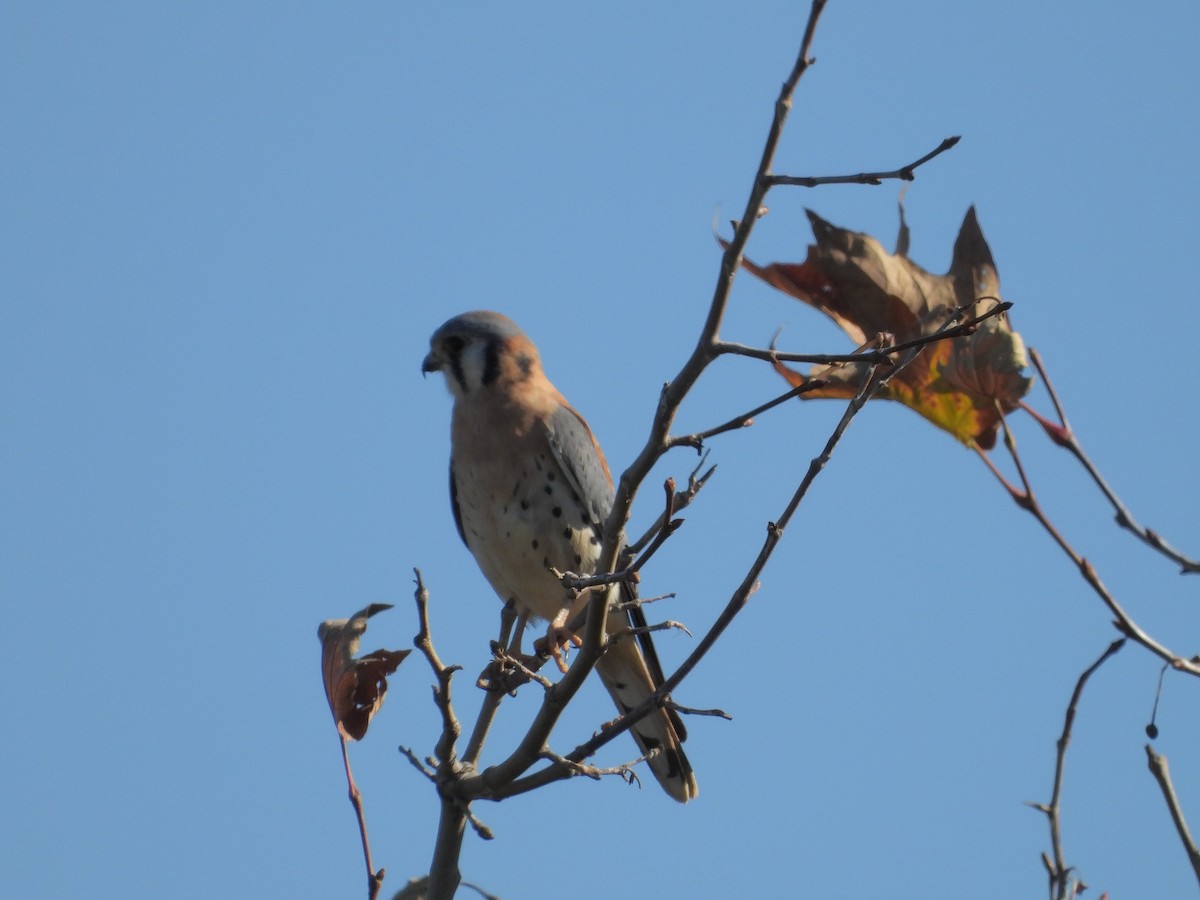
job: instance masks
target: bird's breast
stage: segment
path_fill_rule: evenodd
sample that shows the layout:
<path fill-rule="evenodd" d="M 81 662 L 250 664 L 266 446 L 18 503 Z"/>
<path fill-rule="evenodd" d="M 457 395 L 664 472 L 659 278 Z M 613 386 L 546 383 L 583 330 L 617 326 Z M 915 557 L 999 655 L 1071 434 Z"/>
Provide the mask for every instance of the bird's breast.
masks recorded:
<path fill-rule="evenodd" d="M 466 542 L 487 579 L 503 600 L 514 599 L 518 607 L 542 619 L 552 619 L 568 596 L 551 569 L 590 575 L 594 570 L 601 543 L 591 519 L 547 448 L 543 450 L 528 448 L 521 454 L 507 454 L 497 447 L 492 453 L 454 458 L 454 475 L 459 511 Z"/>

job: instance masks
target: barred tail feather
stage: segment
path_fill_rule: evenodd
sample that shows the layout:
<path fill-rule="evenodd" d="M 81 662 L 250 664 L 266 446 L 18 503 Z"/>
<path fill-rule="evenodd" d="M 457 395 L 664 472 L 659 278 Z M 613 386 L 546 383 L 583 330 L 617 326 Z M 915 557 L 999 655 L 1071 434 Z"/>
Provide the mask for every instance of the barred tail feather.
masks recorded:
<path fill-rule="evenodd" d="M 681 729 L 672 724 L 676 717 L 664 708 L 650 713 L 632 726 L 629 730 L 644 755 L 655 749 L 659 750 L 647 763 L 666 793 L 679 802 L 686 802 L 699 794 L 696 778 L 682 747 Z M 636 642 L 626 639 L 611 643 L 595 668 L 622 714 L 634 709 L 653 693 L 655 686 Z"/>

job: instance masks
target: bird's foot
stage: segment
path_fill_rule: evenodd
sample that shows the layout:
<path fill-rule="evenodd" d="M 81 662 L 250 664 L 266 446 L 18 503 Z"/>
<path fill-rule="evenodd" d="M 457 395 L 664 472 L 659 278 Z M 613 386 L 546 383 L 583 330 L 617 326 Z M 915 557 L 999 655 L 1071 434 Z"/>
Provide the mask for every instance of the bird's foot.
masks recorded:
<path fill-rule="evenodd" d="M 579 648 L 582 644 L 582 640 L 564 624 L 559 624 L 557 619 L 548 626 L 546 635 L 534 642 L 535 652 L 543 659 L 552 658 L 562 674 L 568 671 L 567 656 L 571 647 Z"/>

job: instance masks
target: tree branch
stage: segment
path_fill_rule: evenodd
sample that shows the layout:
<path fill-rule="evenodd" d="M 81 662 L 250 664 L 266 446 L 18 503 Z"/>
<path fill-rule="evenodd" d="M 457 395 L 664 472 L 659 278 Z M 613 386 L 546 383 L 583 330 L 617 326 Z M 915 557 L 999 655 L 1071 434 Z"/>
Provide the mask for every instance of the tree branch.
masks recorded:
<path fill-rule="evenodd" d="M 758 406 L 746 413 L 708 430 L 687 435 L 670 437 L 668 441 L 668 449 L 680 446 L 692 447 L 698 450 L 703 449 L 704 441 L 715 436 L 731 431 L 749 427 L 753 424 L 756 417 L 769 410 L 801 395 L 824 386 L 826 382 L 820 379 L 815 379 L 789 390 L 776 398 Z"/>
<path fill-rule="evenodd" d="M 1049 519 L 1042 508 L 1032 488 L 1007 419 L 1000 409 L 1000 416 L 1005 446 L 1014 462 L 1023 487 L 1018 489 L 1000 473 L 986 452 L 976 446 L 974 449 L 1019 507 L 1030 513 L 1077 567 L 1081 575 L 1117 619 L 1113 624 L 1120 632 L 1167 662 L 1177 670 L 1200 676 L 1200 656 L 1185 658 L 1162 645 L 1142 629 L 1121 606 L 1100 579 L 1092 564 L 1075 550 Z"/>
<path fill-rule="evenodd" d="M 944 152 L 952 148 L 961 140 L 961 136 L 953 136 L 944 139 L 937 148 L 909 164 L 894 170 L 886 172 L 861 173 L 853 175 L 808 177 L 804 176 L 770 175 L 767 180 L 771 186 L 789 185 L 812 188 L 821 185 L 846 184 L 880 185 L 884 180 L 896 180 L 913 181 L 916 177 L 915 170 Z"/>
<path fill-rule="evenodd" d="M 505 692 L 503 668 L 509 658 L 515 654 L 515 647 L 520 639 L 520 632 L 524 627 L 523 622 L 515 635 L 511 631 L 518 618 L 514 603 L 507 602 L 502 606 L 500 635 L 494 646 L 493 660 L 488 666 L 495 669 L 494 683 L 488 686 L 475 724 L 463 755 L 463 765 L 475 768 Z M 476 684 L 481 687 L 487 671 Z"/>
<path fill-rule="evenodd" d="M 1012 307 L 1012 302 L 1004 301 L 962 323 L 905 342 L 872 349 L 861 348 L 850 354 L 806 354 L 779 352 L 773 348 L 759 348 L 732 342 L 718 341 L 714 346 L 715 353 L 744 356 L 769 362 L 789 362 L 808 363 L 821 365 L 843 363 L 865 363 L 891 366 L 893 357 L 914 348 L 920 348 L 934 342 L 972 334 L 983 321 L 1006 312 Z M 990 298 L 978 296 L 971 304 L 957 308 L 955 319 L 966 313 L 980 300 Z"/>
<path fill-rule="evenodd" d="M 453 709 L 450 692 L 453 673 L 462 667 L 443 665 L 433 644 L 428 612 L 429 594 L 419 569 L 414 569 L 417 587 L 415 591 L 419 628 L 413 643 L 426 658 L 438 681 L 433 690 L 435 703 L 442 716 L 443 728 L 435 749 L 436 770 L 435 775 L 440 801 L 440 817 L 429 877 L 428 900 L 452 900 L 461 882 L 461 875 L 458 865 L 466 822 L 470 814 L 467 803 L 459 799 L 450 788 L 461 779 L 461 767 L 455 759 L 455 745 L 461 729 Z"/>
<path fill-rule="evenodd" d="M 1079 879 L 1071 877 L 1072 869 L 1066 865 L 1062 844 L 1060 815 L 1063 778 L 1067 750 L 1070 740 L 1078 704 L 1087 681 L 1100 666 L 1121 649 L 1125 642 L 1124 637 L 1111 643 L 1097 660 L 1082 673 L 1077 682 L 1067 707 L 1063 730 L 1056 744 L 1056 757 L 1055 774 L 1050 805 L 1029 804 L 1047 815 L 1050 827 L 1053 860 L 1043 853 L 1043 861 L 1048 871 L 1050 896 L 1051 900 L 1070 900 L 1087 887 Z"/>
<path fill-rule="evenodd" d="M 1030 357 L 1045 386 L 1056 412 L 1060 424 L 1056 426 L 1023 402 L 1019 405 L 1038 422 L 1053 442 L 1069 451 L 1079 462 L 1114 509 L 1117 524 L 1130 532 L 1147 545 L 1180 566 L 1183 574 L 1200 574 L 1200 561 L 1187 557 L 1165 540 L 1158 533 L 1139 524 L 1125 505 L 1107 483 L 1093 462 L 1087 455 L 1068 421 L 1062 404 L 1046 371 L 1039 353 L 1030 347 Z"/>
<path fill-rule="evenodd" d="M 604 543 L 597 571 L 612 571 L 624 540 L 624 532 L 637 491 L 657 460 L 668 448 L 668 435 L 680 405 L 716 353 L 715 348 L 734 279 L 741 265 L 742 255 L 771 185 L 768 179 L 783 128 L 792 107 L 792 98 L 799 81 L 812 63 L 810 52 L 818 20 L 827 0 L 813 0 L 797 57 L 776 101 L 773 118 L 742 217 L 722 257 L 718 278 L 705 322 L 693 351 L 675 378 L 664 387 L 648 438 L 641 452 L 621 476 L 617 485 L 612 508 L 603 528 Z"/>
<path fill-rule="evenodd" d="M 381 888 L 386 874 L 383 867 L 376 871 L 373 866 L 363 805 L 360 792 L 353 777 L 348 754 L 348 742 L 346 736 L 339 731 L 339 736 L 347 781 L 349 798 L 354 808 L 359 828 L 362 847 L 368 878 L 368 900 L 375 900 Z"/>
<path fill-rule="evenodd" d="M 414 639 L 414 646 L 421 651 L 429 663 L 438 682 L 434 689 L 434 699 L 443 721 L 443 729 L 435 750 L 436 756 L 440 764 L 448 764 L 454 761 L 456 741 L 461 732 L 461 727 L 454 712 L 451 697 L 451 684 L 454 673 L 462 669 L 461 665 L 445 666 L 441 661 L 433 644 L 428 613 L 429 594 L 419 569 L 414 569 L 416 584 L 415 597 L 418 614 L 419 630 Z"/>
<path fill-rule="evenodd" d="M 1191 835 L 1170 779 L 1167 759 L 1154 751 L 1148 743 L 1145 747 L 1149 769 L 1158 783 L 1166 802 L 1177 832 L 1183 844 L 1198 881 L 1200 881 L 1200 851 Z"/>
<path fill-rule="evenodd" d="M 692 503 L 700 491 L 715 472 L 716 465 L 711 466 L 700 476 L 700 471 L 704 466 L 708 457 L 708 453 L 704 452 L 696 466 L 688 476 L 688 487 L 684 490 L 675 492 L 672 502 L 673 511 L 681 511 Z M 667 517 L 661 514 L 655 522 L 638 540 L 627 546 L 626 552 L 630 554 L 637 554 L 659 533 Z"/>

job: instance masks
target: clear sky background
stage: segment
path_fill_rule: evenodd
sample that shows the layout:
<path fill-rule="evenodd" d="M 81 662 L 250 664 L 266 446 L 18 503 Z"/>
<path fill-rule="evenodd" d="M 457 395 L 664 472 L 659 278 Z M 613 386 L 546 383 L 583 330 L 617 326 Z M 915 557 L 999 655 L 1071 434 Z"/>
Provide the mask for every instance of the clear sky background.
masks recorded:
<path fill-rule="evenodd" d="M 318 669 L 317 623 L 381 601 L 397 607 L 373 620 L 365 648 L 406 646 L 415 632 L 411 567 L 425 571 L 441 655 L 464 666 L 456 699 L 469 717 L 500 607 L 453 530 L 446 489 L 450 396 L 418 371 L 432 329 L 460 310 L 492 307 L 515 318 L 541 347 L 548 373 L 589 419 L 617 471 L 641 448 L 660 385 L 677 371 L 698 333 L 718 268 L 711 223 L 738 216 L 807 13 L 807 3 L 524 4 L 38 2 L 7 3 L 0 13 L 0 397 L 1 692 L 7 720 L 0 780 L 0 893 L 7 897 L 363 897 L 364 869 Z M 882 403 L 860 415 L 795 521 L 748 609 L 676 697 L 690 706 L 726 708 L 735 720 L 694 719 L 688 746 L 702 795 L 684 808 L 647 786 L 574 781 L 477 811 L 497 839 L 466 838 L 463 874 L 503 897 L 1044 897 L 1045 818 L 1024 804 L 1050 798 L 1055 742 L 1075 679 L 1115 636 L 1105 609 L 1034 522 L 1011 503 L 972 454 L 904 408 Z M 825 13 L 776 171 L 807 176 L 899 167 L 959 133 L 961 145 L 923 169 L 906 195 L 914 260 L 943 272 L 964 210 L 976 203 L 1017 328 L 1045 357 L 1084 444 L 1140 519 L 1197 554 L 1196 251 L 1200 7 L 1190 2 L 833 3 Z M 1160 662 L 1131 645 L 1097 673 L 1080 705 L 1063 798 L 1065 852 L 1095 890 L 1118 900 L 1194 896 L 1196 884 L 1142 751 Z M 705 630 L 743 576 L 766 532 L 842 409 L 831 402 L 790 406 L 712 444 L 719 475 L 644 577 L 646 592 L 679 592 L 662 614 Z M 1081 472 L 1022 418 L 1018 437 L 1046 508 L 1140 623 L 1182 654 L 1200 652 L 1200 586 L 1119 530 Z M 428 754 L 437 735 L 428 668 L 416 657 L 403 666 L 366 742 L 351 748 L 388 889 L 427 869 L 436 804 L 432 789 L 395 751 L 399 743 Z M 802 209 L 893 242 L 898 182 L 880 186 L 776 190 L 749 250 L 755 260 L 801 259 L 810 236 Z M 741 277 L 724 335 L 764 345 L 780 325 L 791 351 L 846 352 L 850 343 L 818 313 Z M 1200 684 L 1175 675 L 1164 686 L 1159 741 L 1194 829 L 1200 831 Z M 782 391 L 767 367 L 743 359 L 715 365 L 681 415 L 680 429 L 708 428 Z M 552 740 L 566 751 L 613 713 L 601 688 L 590 686 Z M 686 476 L 694 457 L 680 450 L 654 473 L 634 527 L 657 515 L 661 478 Z M 530 690 L 503 709 L 490 760 L 510 746 L 537 699 Z M 676 633 L 658 641 L 667 663 L 681 661 L 693 642 Z M 604 751 L 606 765 L 635 755 L 625 740 Z"/>

